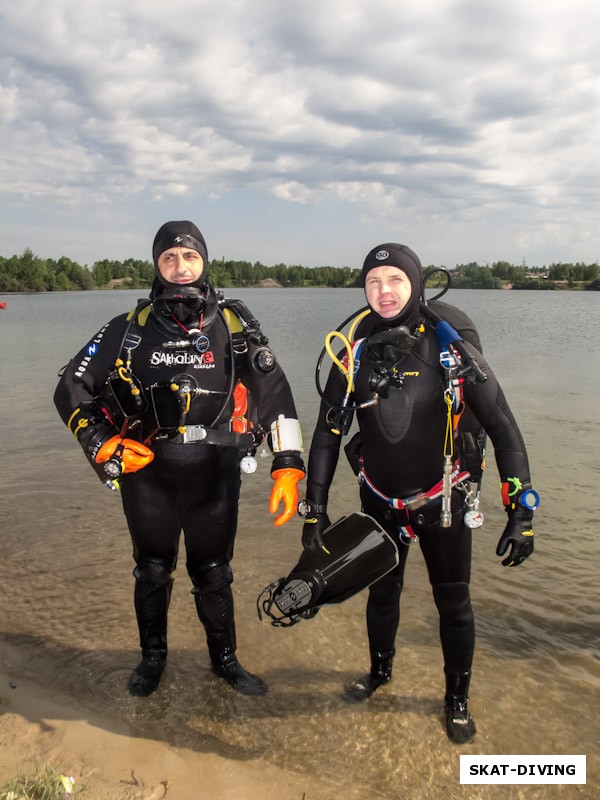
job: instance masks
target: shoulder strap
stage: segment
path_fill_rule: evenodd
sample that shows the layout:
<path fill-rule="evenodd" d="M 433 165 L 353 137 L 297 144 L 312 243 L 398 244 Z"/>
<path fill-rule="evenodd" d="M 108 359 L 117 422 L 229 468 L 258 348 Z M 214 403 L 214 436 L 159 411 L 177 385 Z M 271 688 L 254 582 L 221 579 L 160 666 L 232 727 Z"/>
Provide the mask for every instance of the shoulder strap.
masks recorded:
<path fill-rule="evenodd" d="M 150 299 L 143 299 L 139 301 L 137 306 L 127 315 L 126 324 L 116 358 L 117 360 L 121 357 L 127 338 L 128 337 L 132 327 L 135 324 L 142 328 L 146 324 L 148 316 L 152 308 L 152 303 Z"/>
<path fill-rule="evenodd" d="M 268 339 L 261 331 L 260 324 L 250 311 L 243 301 L 236 299 L 226 299 L 219 302 L 221 310 L 225 313 L 228 309 L 237 317 L 240 324 L 240 329 L 244 336 L 254 341 L 258 344 L 264 345 L 268 344 Z"/>
<path fill-rule="evenodd" d="M 239 316 L 235 312 L 235 310 L 229 307 L 226 307 L 222 309 L 227 324 L 232 334 L 235 333 L 239 333 L 243 332 L 242 322 Z"/>
<path fill-rule="evenodd" d="M 142 301 L 136 308 L 131 310 L 127 318 L 127 322 L 136 322 L 138 326 L 142 327 L 146 324 L 151 308 L 151 302 L 149 301 Z M 142 307 L 140 310 L 140 304 Z"/>

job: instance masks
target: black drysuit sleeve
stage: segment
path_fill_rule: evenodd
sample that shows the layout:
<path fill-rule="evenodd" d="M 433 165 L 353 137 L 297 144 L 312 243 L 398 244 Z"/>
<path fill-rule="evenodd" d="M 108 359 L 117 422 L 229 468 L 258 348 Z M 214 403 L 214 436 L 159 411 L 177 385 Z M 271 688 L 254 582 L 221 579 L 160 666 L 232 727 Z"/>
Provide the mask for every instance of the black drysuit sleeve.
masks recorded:
<path fill-rule="evenodd" d="M 324 392 L 325 399 L 321 400 L 319 414 L 311 445 L 308 464 L 306 497 L 318 505 L 327 505 L 330 487 L 333 479 L 339 458 L 339 454 L 342 436 L 332 432 L 328 419 L 331 408 L 326 399 L 339 406 L 342 402 L 347 385 L 346 379 L 341 373 L 338 367 L 334 365 L 330 371 Z M 352 416 L 352 412 L 346 412 Z"/>
<path fill-rule="evenodd" d="M 297 419 L 297 414 L 290 385 L 282 368 L 277 361 L 273 370 L 265 371 L 260 368 L 258 355 L 265 346 L 249 341 L 247 354 L 244 366 L 239 376 L 249 392 L 256 407 L 259 422 L 264 429 L 269 431 L 273 422 L 281 415 L 287 418 Z"/>
<path fill-rule="evenodd" d="M 519 428 L 496 377 L 482 355 L 466 342 L 466 347 L 474 356 L 487 378 L 486 382 L 464 383 L 464 397 L 466 405 L 471 409 L 493 443 L 496 463 L 502 481 L 510 477 L 518 478 L 523 485 L 531 485 L 528 459 L 525 445 Z"/>
<path fill-rule="evenodd" d="M 108 322 L 71 360 L 63 370 L 54 395 L 54 402 L 61 418 L 78 440 L 80 431 L 89 424 L 105 420 L 100 414 L 94 400 L 101 392 L 119 354 L 122 337 L 127 323 L 127 313 Z"/>
<path fill-rule="evenodd" d="M 284 372 L 270 348 L 249 338 L 247 351 L 243 366 L 237 375 L 246 387 L 256 408 L 256 414 L 261 427 L 269 434 L 273 423 L 281 416 L 287 419 L 297 420 L 297 414 L 290 385 Z M 287 468 L 296 469 L 305 472 L 304 462 L 301 457 L 301 433 L 298 427 L 298 439 L 282 442 L 284 449 L 277 450 L 274 454 L 271 472 Z M 268 435 L 266 440 L 273 451 L 272 436 Z M 275 365 L 270 367 L 271 362 Z"/>

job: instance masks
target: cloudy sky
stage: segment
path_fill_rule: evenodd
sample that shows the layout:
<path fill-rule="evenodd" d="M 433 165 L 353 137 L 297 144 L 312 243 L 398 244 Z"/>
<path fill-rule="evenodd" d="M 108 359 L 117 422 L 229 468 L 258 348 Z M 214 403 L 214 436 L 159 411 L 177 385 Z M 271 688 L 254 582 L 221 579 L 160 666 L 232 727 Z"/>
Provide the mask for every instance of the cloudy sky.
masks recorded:
<path fill-rule="evenodd" d="M 0 255 L 9 256 L 28 247 L 42 257 L 68 256 L 85 265 L 102 258 L 150 258 L 152 236 L 167 219 L 193 219 L 206 236 L 210 257 L 305 265 L 359 266 L 369 248 L 384 241 L 402 241 L 417 251 L 425 264 L 507 261 L 537 266 L 559 260 L 592 262 L 600 260 L 600 5 L 589 0 L 170 0 L 0 0 Z"/>

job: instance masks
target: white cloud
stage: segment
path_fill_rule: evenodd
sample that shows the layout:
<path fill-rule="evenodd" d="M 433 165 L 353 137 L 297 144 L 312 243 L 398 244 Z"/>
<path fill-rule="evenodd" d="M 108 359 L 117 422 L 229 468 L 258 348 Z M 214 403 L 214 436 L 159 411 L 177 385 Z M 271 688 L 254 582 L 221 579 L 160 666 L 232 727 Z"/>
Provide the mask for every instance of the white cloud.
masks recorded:
<path fill-rule="evenodd" d="M 111 225 L 111 235 L 119 237 L 118 224 L 142 232 L 144 215 L 153 220 L 188 201 L 190 217 L 200 206 L 221 235 L 243 224 L 243 210 L 219 224 L 219 211 L 230 213 L 229 193 L 266 198 L 279 205 L 289 235 L 295 208 L 332 214 L 330 235 L 347 242 L 343 263 L 350 261 L 354 248 L 387 225 L 387 239 L 403 237 L 405 230 L 435 258 L 452 261 L 477 259 L 476 249 L 489 248 L 490 258 L 521 259 L 523 247 L 532 248 L 527 260 L 594 260 L 600 250 L 597 228 L 600 58 L 595 40 L 600 12 L 593 3 L 575 0 L 567 8 L 557 0 L 507 1 L 447 0 L 374 0 L 349 6 L 341 0 L 307 0 L 301 4 L 271 0 L 256 3 L 172 0 L 168 7 L 156 0 L 54 2 L 50 5 L 26 0 L 4 7 L 0 36 L 0 211 L 4 208 L 3 249 L 45 248 L 52 206 L 64 207 L 62 223 L 77 231 L 90 220 Z M 276 260 L 318 264 L 325 239 L 308 235 L 299 238 L 301 253 L 281 253 Z M 40 244 L 22 238 L 32 227 L 18 223 L 27 212 L 39 215 Z M 265 208 L 263 241 L 279 238 L 268 231 L 273 210 Z M 247 258 L 265 259 L 264 252 L 253 252 Z M 88 261 L 104 253 L 89 252 Z"/>

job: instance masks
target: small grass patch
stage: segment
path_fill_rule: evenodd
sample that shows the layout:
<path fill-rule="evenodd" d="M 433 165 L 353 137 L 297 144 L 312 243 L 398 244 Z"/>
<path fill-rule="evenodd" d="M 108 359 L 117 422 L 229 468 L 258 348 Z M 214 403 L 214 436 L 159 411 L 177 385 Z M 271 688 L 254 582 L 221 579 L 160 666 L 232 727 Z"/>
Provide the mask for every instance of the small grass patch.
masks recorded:
<path fill-rule="evenodd" d="M 48 766 L 43 768 L 35 767 L 33 774 L 20 775 L 11 780 L 0 789 L 0 800 L 74 800 L 81 797 L 86 787 L 77 787 L 71 783 L 70 779 L 66 777 L 53 768 Z"/>

